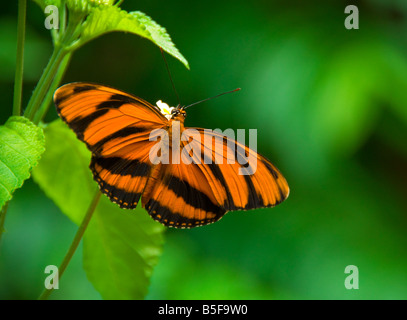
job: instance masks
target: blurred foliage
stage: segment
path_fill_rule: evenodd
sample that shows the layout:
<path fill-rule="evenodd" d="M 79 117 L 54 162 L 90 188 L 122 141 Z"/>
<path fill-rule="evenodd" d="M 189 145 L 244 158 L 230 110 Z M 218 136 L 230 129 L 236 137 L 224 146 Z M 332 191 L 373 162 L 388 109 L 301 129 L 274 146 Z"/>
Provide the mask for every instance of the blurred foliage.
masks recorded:
<path fill-rule="evenodd" d="M 148 299 L 407 299 L 407 293 L 407 201 L 405 195 L 407 188 L 407 46 L 406 27 L 407 5 L 403 1 L 367 0 L 357 3 L 360 14 L 360 30 L 347 30 L 344 26 L 346 1 L 289 1 L 245 1 L 225 2 L 208 0 L 204 2 L 128 0 L 121 5 L 126 10 L 141 10 L 165 26 L 179 49 L 190 62 L 190 72 L 174 59 L 168 60 L 182 103 L 187 104 L 240 86 L 242 91 L 189 109 L 186 125 L 210 128 L 256 128 L 258 132 L 258 150 L 278 166 L 290 183 L 291 193 L 287 201 L 275 208 L 227 214 L 219 223 L 192 230 L 167 230 L 162 259 L 154 270 Z M 0 249 L 0 298 L 37 298 L 43 285 L 45 265 L 59 265 L 77 227 L 63 215 L 33 182 L 29 181 L 16 193 L 9 207 Z M 103 36 L 77 51 L 63 82 L 91 81 L 113 86 L 140 96 L 151 102 L 161 99 L 171 104 L 177 103 L 159 50 L 153 45 L 129 35 L 116 33 Z M 11 113 L 15 49 L 16 3 L 4 3 L 1 15 L 0 82 L 1 124 Z M 50 34 L 44 27 L 42 13 L 35 4 L 28 2 L 27 42 L 24 91 L 26 101 L 50 53 Z M 57 299 L 101 299 L 88 281 L 78 251 L 60 284 L 60 289 L 51 296 Z M 360 290 L 345 290 L 345 267 L 351 264 L 359 267 Z M 57 117 L 53 109 L 46 118 L 49 122 Z"/>

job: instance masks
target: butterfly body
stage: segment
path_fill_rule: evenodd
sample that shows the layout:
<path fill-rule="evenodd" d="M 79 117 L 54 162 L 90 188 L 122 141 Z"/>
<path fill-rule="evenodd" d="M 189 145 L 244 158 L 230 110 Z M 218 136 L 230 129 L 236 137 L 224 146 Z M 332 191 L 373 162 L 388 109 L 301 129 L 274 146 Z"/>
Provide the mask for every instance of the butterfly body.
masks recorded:
<path fill-rule="evenodd" d="M 154 106 L 139 98 L 110 87 L 88 83 L 70 83 L 59 88 L 53 96 L 59 115 L 73 130 L 79 139 L 85 142 L 92 153 L 90 167 L 101 191 L 122 208 L 134 209 L 141 199 L 142 205 L 154 219 L 167 226 L 181 228 L 189 228 L 208 224 L 217 221 L 228 211 L 272 207 L 284 201 L 289 193 L 288 184 L 282 175 L 267 159 L 240 143 L 218 133 L 199 128 L 184 128 L 186 113 L 183 107 L 170 107 L 160 101 Z M 250 165 L 231 162 L 236 155 L 247 158 Z M 252 163 L 256 163 L 255 172 L 247 175 Z"/>
<path fill-rule="evenodd" d="M 173 141 L 178 142 L 180 137 L 181 137 L 185 129 L 184 124 L 184 116 L 180 115 L 175 115 L 169 122 L 167 129 L 169 138 L 169 145 L 171 149 L 173 146 Z"/>

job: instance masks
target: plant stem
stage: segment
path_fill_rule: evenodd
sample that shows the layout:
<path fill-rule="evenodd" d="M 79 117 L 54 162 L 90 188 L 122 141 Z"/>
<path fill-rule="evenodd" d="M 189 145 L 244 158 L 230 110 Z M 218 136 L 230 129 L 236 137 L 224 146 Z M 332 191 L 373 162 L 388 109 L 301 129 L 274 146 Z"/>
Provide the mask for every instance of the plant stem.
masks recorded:
<path fill-rule="evenodd" d="M 48 90 L 42 103 L 38 110 L 35 114 L 33 120 L 34 123 L 38 123 L 43 120 L 43 119 L 47 113 L 47 112 L 52 101 L 53 97 L 55 91 L 59 85 L 64 75 L 71 58 L 73 52 L 69 52 L 63 59 L 51 84 L 49 90 Z"/>
<path fill-rule="evenodd" d="M 3 208 L 0 212 L 0 240 L 1 242 L 2 233 L 3 235 L 4 225 L 5 219 L 8 207 L 8 201 L 3 207 Z"/>
<path fill-rule="evenodd" d="M 91 203 L 83 220 L 78 230 L 64 259 L 59 268 L 59 279 L 61 278 L 64 272 L 76 250 L 85 232 L 87 227 L 100 199 L 101 193 L 98 189 L 97 192 L 93 198 Z M 44 289 L 44 290 L 38 299 L 41 300 L 46 300 L 49 296 L 53 290 L 53 288 L 49 289 Z"/>
<path fill-rule="evenodd" d="M 59 31 L 59 35 L 61 35 L 65 34 L 66 22 L 67 15 L 67 11 L 65 1 L 63 1 L 61 2 L 60 13 L 60 18 Z"/>
<path fill-rule="evenodd" d="M 18 14 L 17 37 L 17 43 L 16 64 L 15 79 L 14 86 L 13 109 L 13 115 L 19 116 L 21 113 L 22 88 L 23 80 L 24 49 L 25 33 L 26 7 L 26 0 L 19 0 L 18 5 Z"/>
<path fill-rule="evenodd" d="M 26 110 L 24 115 L 31 120 L 33 120 L 36 112 L 42 103 L 47 93 L 48 92 L 56 74 L 58 71 L 61 63 L 64 58 L 68 53 L 63 46 L 56 45 L 49 61 L 36 87 L 29 102 Z"/>

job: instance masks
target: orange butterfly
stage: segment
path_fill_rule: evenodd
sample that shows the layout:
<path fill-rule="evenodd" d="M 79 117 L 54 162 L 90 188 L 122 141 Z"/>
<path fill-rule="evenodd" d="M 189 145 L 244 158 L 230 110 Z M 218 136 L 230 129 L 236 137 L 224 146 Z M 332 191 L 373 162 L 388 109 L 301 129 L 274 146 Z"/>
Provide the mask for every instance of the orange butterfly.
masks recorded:
<path fill-rule="evenodd" d="M 275 166 L 264 157 L 238 142 L 219 133 L 197 128 L 189 132 L 184 126 L 185 112 L 184 107 L 169 108 L 166 104 L 159 102 L 157 107 L 139 98 L 110 87 L 89 83 L 70 83 L 59 88 L 54 95 L 54 101 L 60 116 L 86 145 L 92 153 L 90 167 L 101 191 L 122 208 L 135 209 L 141 197 L 143 206 L 154 219 L 169 227 L 188 228 L 205 225 L 219 220 L 227 211 L 244 210 L 266 207 L 272 207 L 287 199 L 290 190 L 285 179 Z M 193 159 L 192 163 L 179 162 L 157 163 L 151 159 L 151 150 L 157 146 L 157 141 L 150 138 L 153 131 L 158 129 L 168 133 L 171 142 L 174 134 L 173 124 L 178 124 L 178 134 L 185 134 L 186 138 L 173 145 L 169 142 L 169 150 L 176 149 L 184 150 Z M 247 158 L 256 161 L 256 171 L 251 174 L 241 174 L 241 170 L 247 169 L 247 165 L 229 161 L 239 153 Z M 191 149 L 203 151 L 200 157 L 191 153 Z M 224 159 L 223 163 L 219 162 L 219 156 Z M 206 161 L 200 161 L 205 157 Z"/>

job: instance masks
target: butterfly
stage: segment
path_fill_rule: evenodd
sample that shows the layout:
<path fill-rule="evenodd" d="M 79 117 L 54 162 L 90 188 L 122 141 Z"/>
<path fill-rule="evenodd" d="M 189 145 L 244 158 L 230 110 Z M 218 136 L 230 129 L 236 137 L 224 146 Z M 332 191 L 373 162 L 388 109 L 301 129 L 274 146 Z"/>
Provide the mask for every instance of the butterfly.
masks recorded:
<path fill-rule="evenodd" d="M 92 153 L 90 168 L 101 192 L 122 208 L 135 209 L 141 198 L 142 205 L 153 218 L 166 226 L 178 228 L 190 228 L 209 224 L 217 221 L 229 211 L 242 210 L 276 206 L 288 197 L 289 189 L 286 179 L 271 162 L 248 147 L 215 131 L 198 128 L 184 128 L 184 122 L 186 115 L 185 106 L 170 107 L 160 101 L 155 106 L 135 96 L 104 85 L 77 82 L 64 85 L 54 92 L 54 101 L 59 115 L 63 120 L 87 146 Z M 159 138 L 151 139 L 152 133 L 161 131 L 170 135 L 166 145 L 170 150 L 179 149 L 190 161 L 180 161 L 158 162 L 151 158 L 151 150 L 157 149 Z M 256 162 L 256 169 L 249 175 L 240 172 L 248 169 L 247 163 L 228 161 L 238 155 Z M 185 137 L 171 144 L 175 131 Z M 155 157 L 164 156 L 158 150 Z M 191 150 L 201 151 L 194 154 Z M 173 129 L 176 123 L 178 130 Z"/>

